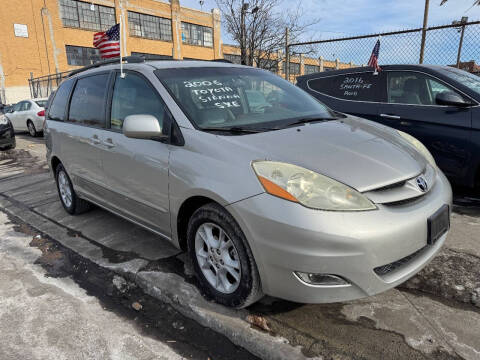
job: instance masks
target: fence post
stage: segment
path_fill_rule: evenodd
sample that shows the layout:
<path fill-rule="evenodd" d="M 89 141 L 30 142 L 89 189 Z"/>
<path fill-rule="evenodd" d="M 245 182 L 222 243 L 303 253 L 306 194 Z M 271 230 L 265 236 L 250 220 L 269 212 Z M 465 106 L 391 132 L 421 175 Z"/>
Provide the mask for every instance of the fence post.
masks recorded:
<path fill-rule="evenodd" d="M 468 21 L 468 17 L 462 17 L 461 21 L 460 22 L 462 24 L 461 29 L 461 33 L 458 50 L 457 57 L 457 62 L 456 64 L 457 68 L 460 68 L 461 57 L 461 53 L 463 44 L 464 34 L 466 26 L 465 23 L 469 22 Z M 452 24 L 458 24 L 457 20 L 456 22 L 455 20 Z"/>
<path fill-rule="evenodd" d="M 285 34 L 285 78 L 288 82 L 290 79 L 290 71 L 289 66 L 290 62 L 289 45 L 289 30 L 287 26 Z"/>
<path fill-rule="evenodd" d="M 339 64 L 340 62 L 338 58 L 335 60 L 335 69 L 339 69 L 340 68 Z"/>
<path fill-rule="evenodd" d="M 320 56 L 319 61 L 320 72 L 323 72 L 324 70 L 324 61 L 323 56 Z"/>
<path fill-rule="evenodd" d="M 423 65 L 424 57 L 424 53 L 426 37 L 427 26 L 428 18 L 429 4 L 429 0 L 425 0 L 424 20 L 423 21 L 422 36 L 421 41 L 420 56 L 419 63 Z"/>
<path fill-rule="evenodd" d="M 36 98 L 33 95 L 33 72 L 30 72 L 30 74 L 29 85 L 31 98 Z"/>

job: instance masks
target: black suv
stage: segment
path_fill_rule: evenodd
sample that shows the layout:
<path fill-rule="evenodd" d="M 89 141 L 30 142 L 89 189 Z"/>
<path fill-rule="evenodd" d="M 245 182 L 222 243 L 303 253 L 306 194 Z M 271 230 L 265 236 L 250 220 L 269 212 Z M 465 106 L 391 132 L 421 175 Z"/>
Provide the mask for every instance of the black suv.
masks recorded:
<path fill-rule="evenodd" d="M 355 68 L 305 75 L 297 78 L 297 85 L 314 96 L 334 110 L 369 119 L 411 134 L 425 144 L 436 160 L 437 164 L 454 183 L 471 187 L 480 184 L 480 77 L 452 67 L 427 65 L 382 65 L 382 71 L 376 73 L 369 67 Z"/>

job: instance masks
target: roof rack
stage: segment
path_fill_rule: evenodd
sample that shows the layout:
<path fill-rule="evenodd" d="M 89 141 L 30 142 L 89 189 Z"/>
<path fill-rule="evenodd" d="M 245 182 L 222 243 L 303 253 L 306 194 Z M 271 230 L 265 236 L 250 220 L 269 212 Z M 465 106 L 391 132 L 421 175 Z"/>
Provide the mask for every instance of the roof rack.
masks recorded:
<path fill-rule="evenodd" d="M 69 73 L 68 77 L 70 77 L 81 72 L 94 68 L 100 67 L 101 66 L 119 63 L 119 58 L 116 58 L 112 59 L 106 60 L 99 62 L 74 70 Z M 122 61 L 126 63 L 140 63 L 145 62 L 145 58 L 138 56 L 128 56 L 122 58 Z"/>
<path fill-rule="evenodd" d="M 214 59 L 209 61 L 216 62 L 228 63 L 232 64 L 232 62 L 226 59 Z"/>
<path fill-rule="evenodd" d="M 74 70 L 69 73 L 67 77 L 71 77 L 72 76 L 90 69 L 96 68 L 101 66 L 114 64 L 119 63 L 119 58 L 115 58 L 113 59 L 105 60 Z M 146 61 L 174 61 L 177 59 L 159 59 L 151 58 L 147 55 L 143 55 L 139 56 L 127 56 L 122 58 L 122 61 L 126 63 L 142 63 Z M 231 61 L 224 59 L 215 59 L 209 61 L 213 62 L 232 63 Z"/>

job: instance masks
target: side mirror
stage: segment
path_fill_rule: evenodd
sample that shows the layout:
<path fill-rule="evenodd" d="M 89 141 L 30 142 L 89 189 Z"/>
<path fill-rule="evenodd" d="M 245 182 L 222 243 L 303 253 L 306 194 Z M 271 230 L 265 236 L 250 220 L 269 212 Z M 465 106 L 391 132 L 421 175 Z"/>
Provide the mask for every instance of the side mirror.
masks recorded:
<path fill-rule="evenodd" d="M 154 116 L 146 114 L 137 114 L 135 115 L 130 115 L 125 118 L 123 124 L 123 134 L 127 137 L 131 138 L 144 139 L 151 139 L 156 140 L 165 139 L 169 136 L 162 134 L 162 128 L 157 118 Z"/>
<path fill-rule="evenodd" d="M 442 92 L 437 94 L 436 97 L 436 104 L 439 105 L 453 106 L 460 107 L 467 107 L 472 105 L 471 103 L 467 102 L 459 95 L 453 92 L 449 91 L 444 91 Z"/>

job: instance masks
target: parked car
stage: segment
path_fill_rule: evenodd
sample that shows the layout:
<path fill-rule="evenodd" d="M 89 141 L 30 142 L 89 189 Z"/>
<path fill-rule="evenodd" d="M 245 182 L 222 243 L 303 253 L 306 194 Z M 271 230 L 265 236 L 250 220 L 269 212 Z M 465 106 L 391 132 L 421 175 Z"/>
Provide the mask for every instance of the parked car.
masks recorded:
<path fill-rule="evenodd" d="M 117 64 L 97 64 L 75 72 L 60 85 L 48 109 L 46 124 L 47 159 L 55 178 L 63 207 L 70 215 L 85 212 L 93 203 L 158 234 L 189 253 L 202 291 L 206 296 L 228 306 L 245 307 L 266 294 L 298 302 L 317 303 L 349 300 L 379 293 L 400 284 L 423 268 L 441 248 L 448 232 L 452 195 L 450 185 L 426 148 L 411 136 L 377 123 L 335 113 L 302 90 L 268 71 L 231 64 L 196 61 L 147 61 L 128 57 L 123 78 Z M 249 90 L 262 92 L 263 96 L 252 94 Z"/>
<path fill-rule="evenodd" d="M 452 67 L 427 65 L 385 65 L 376 76 L 372 68 L 355 68 L 308 75 L 297 78 L 297 85 L 314 96 L 332 109 L 375 121 L 405 132 L 415 137 L 429 149 L 439 167 L 455 184 L 471 187 L 480 186 L 480 100 L 480 77 Z"/>
<path fill-rule="evenodd" d="M 31 136 L 35 137 L 42 133 L 43 126 L 45 119 L 45 107 L 48 99 L 34 99 L 32 100 L 27 100 L 21 101 L 14 105 L 13 107 L 6 115 L 10 120 L 14 127 L 15 131 L 28 131 Z"/>
<path fill-rule="evenodd" d="M 15 135 L 12 124 L 6 116 L 2 114 L 1 116 L 0 114 L 0 150 L 6 150 L 15 148 L 16 144 L 16 140 Z"/>

